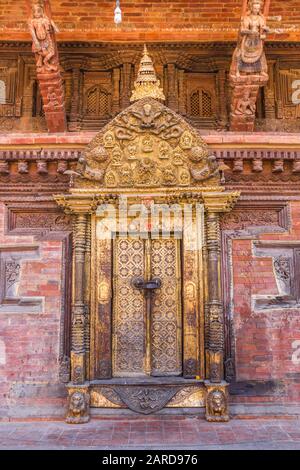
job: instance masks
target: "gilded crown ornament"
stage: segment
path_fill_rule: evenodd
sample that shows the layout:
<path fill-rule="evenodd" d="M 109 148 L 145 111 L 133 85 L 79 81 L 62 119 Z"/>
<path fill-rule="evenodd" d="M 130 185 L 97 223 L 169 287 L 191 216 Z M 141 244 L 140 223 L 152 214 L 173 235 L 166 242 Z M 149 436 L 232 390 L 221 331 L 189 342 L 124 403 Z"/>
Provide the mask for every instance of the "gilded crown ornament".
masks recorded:
<path fill-rule="evenodd" d="M 137 78 L 134 85 L 134 90 L 131 97 L 130 101 L 133 102 L 137 101 L 146 97 L 150 97 L 155 99 L 164 101 L 165 97 L 162 89 L 160 86 L 160 82 L 156 75 L 152 60 L 148 53 L 147 48 L 145 44 L 144 50 L 139 69 Z"/>

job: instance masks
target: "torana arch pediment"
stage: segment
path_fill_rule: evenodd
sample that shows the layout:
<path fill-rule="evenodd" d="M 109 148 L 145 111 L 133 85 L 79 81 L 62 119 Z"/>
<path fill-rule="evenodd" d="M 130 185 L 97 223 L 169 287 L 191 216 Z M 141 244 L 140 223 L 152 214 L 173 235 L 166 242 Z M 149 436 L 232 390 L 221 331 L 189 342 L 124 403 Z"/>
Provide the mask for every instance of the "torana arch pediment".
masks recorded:
<path fill-rule="evenodd" d="M 74 187 L 82 189 L 121 188 L 134 188 L 192 187 L 218 186 L 220 182 L 220 174 L 216 158 L 210 152 L 208 147 L 196 130 L 181 117 L 160 102 L 150 97 L 146 97 L 136 102 L 117 116 L 92 140 L 78 164 Z"/>

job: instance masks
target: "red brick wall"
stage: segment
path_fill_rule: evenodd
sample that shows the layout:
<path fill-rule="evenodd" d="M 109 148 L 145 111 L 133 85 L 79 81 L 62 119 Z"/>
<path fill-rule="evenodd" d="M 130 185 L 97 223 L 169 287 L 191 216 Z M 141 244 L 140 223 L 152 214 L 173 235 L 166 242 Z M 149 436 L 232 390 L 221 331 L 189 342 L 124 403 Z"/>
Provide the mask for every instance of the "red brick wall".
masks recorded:
<path fill-rule="evenodd" d="M 277 401 L 290 403 L 299 401 L 300 397 L 300 313 L 299 309 L 274 309 L 259 311 L 254 311 L 251 301 L 255 295 L 279 294 L 273 270 L 272 258 L 253 256 L 252 240 L 246 240 L 233 240 L 233 301 L 234 333 L 236 341 L 236 357 L 237 381 L 277 381 L 284 387 L 284 393 L 271 397 L 257 397 L 251 400 L 257 401 Z M 291 204 L 292 230 L 285 234 L 266 234 L 259 236 L 256 240 L 289 240 L 300 241 L 300 206 L 299 201 Z M 284 256 L 284 247 L 281 252 Z"/>
<path fill-rule="evenodd" d="M 38 296 L 44 298 L 40 313 L 6 313 L 0 310 L 0 417 L 28 417 L 36 415 L 43 416 L 64 415 L 65 401 L 61 398 L 65 395 L 64 387 L 58 383 L 58 365 L 60 330 L 62 286 L 62 243 L 58 241 L 37 241 L 31 236 L 8 236 L 4 234 L 4 207 L 1 203 L 0 210 L 0 245 L 14 247 L 22 245 L 38 245 L 38 258 L 22 262 L 19 290 L 19 295 L 26 297 Z"/>
<path fill-rule="evenodd" d="M 58 365 L 61 311 L 62 281 L 62 243 L 58 241 L 36 240 L 31 236 L 9 236 L 4 234 L 4 206 L 0 205 L 0 246 L 39 245 L 39 257 L 33 260 L 23 261 L 19 294 L 25 296 L 40 296 L 45 299 L 41 313 L 5 313 L 0 309 L 0 417 L 29 417 L 35 415 L 52 416 L 56 415 L 63 416 L 65 404 L 65 391 L 58 379 Z M 299 309 L 254 311 L 251 305 L 252 297 L 259 294 L 276 294 L 277 290 L 271 258 L 253 256 L 252 243 L 254 239 L 233 240 L 233 277 L 234 331 L 236 342 L 237 381 L 274 381 L 283 385 L 283 393 L 252 397 L 239 395 L 232 396 L 232 401 L 296 403 L 300 401 L 300 318 Z M 292 202 L 291 207 L 292 228 L 290 232 L 261 235 L 254 240 L 300 241 L 300 202 Z"/>
<path fill-rule="evenodd" d="M 121 0 L 123 15 L 123 25 L 115 27 L 113 20 L 114 1 L 79 0 L 51 0 L 53 18 L 60 28 L 61 32 L 57 37 L 61 40 L 75 40 L 72 31 L 77 30 L 76 40 L 88 39 L 101 41 L 154 40 L 173 40 L 177 41 L 200 40 L 225 40 L 235 39 L 241 13 L 242 0 L 229 0 L 225 1 L 207 0 L 176 0 L 168 1 L 158 0 L 154 1 L 146 0 Z M 1 0 L 0 9 L 0 37 L 8 39 L 24 39 L 29 37 L 25 32 L 27 27 L 25 22 L 26 14 L 25 0 L 16 1 L 12 0 Z M 300 0 L 288 0 L 284 2 L 280 0 L 272 0 L 270 15 L 283 15 L 283 25 L 286 29 L 285 33 L 277 38 L 284 40 L 299 40 Z"/>

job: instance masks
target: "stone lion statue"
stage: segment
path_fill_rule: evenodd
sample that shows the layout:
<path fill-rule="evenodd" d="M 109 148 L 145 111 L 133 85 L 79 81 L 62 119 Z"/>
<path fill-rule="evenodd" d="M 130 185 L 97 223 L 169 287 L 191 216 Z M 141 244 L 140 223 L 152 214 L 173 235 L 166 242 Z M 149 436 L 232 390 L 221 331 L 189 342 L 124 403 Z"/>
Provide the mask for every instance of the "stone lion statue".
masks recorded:
<path fill-rule="evenodd" d="M 69 407 L 68 414 L 66 420 L 69 423 L 73 424 L 84 423 L 89 421 L 89 395 L 85 393 L 79 391 L 75 391 L 70 395 L 69 400 Z"/>
<path fill-rule="evenodd" d="M 219 419 L 217 418 L 222 419 L 226 414 L 227 416 L 227 408 L 226 397 L 223 391 L 221 390 L 212 390 L 208 395 L 207 399 L 208 411 L 208 415 L 216 420 Z"/>

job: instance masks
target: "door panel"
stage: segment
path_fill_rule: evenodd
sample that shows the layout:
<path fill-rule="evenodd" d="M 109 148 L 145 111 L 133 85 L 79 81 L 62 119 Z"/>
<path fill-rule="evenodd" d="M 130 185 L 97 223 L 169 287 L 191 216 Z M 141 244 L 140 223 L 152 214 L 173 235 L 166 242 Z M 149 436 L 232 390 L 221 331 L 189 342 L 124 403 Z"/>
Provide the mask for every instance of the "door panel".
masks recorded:
<path fill-rule="evenodd" d="M 135 376 L 144 375 L 145 339 L 145 316 L 146 308 L 145 299 L 143 293 L 132 286 L 132 279 L 136 277 L 143 277 L 145 268 L 144 245 L 144 240 L 124 238 L 120 237 L 115 240 L 114 245 L 114 295 L 113 318 L 113 375 L 116 377 Z"/>
<path fill-rule="evenodd" d="M 152 277 L 161 279 L 163 286 L 152 294 L 152 316 L 151 320 L 152 326 L 151 330 L 152 334 L 151 356 L 152 358 L 152 375 L 159 376 L 180 375 L 182 371 L 181 330 L 181 300 L 180 257 L 180 241 L 173 239 L 160 239 L 151 241 L 151 271 Z"/>
<path fill-rule="evenodd" d="M 114 292 L 113 315 L 113 376 L 118 377 L 127 377 L 151 375 L 156 376 L 176 376 L 182 374 L 182 326 L 180 262 L 180 241 L 173 239 L 164 239 L 144 240 L 118 237 L 114 243 Z M 160 288 L 147 295 L 144 291 L 134 287 L 132 283 L 134 278 L 142 278 L 148 281 L 154 278 L 159 278 L 162 284 Z"/>

